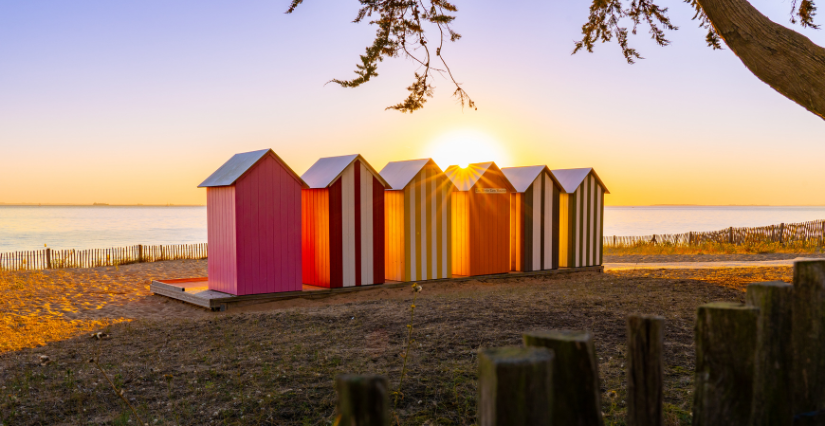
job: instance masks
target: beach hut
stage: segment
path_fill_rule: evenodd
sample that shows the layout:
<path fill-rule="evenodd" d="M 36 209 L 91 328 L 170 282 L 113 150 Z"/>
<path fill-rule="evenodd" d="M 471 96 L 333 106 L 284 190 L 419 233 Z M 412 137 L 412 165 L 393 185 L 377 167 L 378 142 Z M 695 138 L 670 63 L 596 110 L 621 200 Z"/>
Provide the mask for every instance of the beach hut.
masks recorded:
<path fill-rule="evenodd" d="M 451 244 L 450 231 L 451 227 L 450 204 L 450 196 L 454 188 L 453 183 L 431 158 L 414 160 L 390 162 L 379 173 L 389 184 L 391 188 L 385 191 L 385 275 L 388 280 L 401 281 L 410 281 L 446 278 L 452 277 L 450 251 Z"/>
<path fill-rule="evenodd" d="M 565 191 L 560 197 L 559 266 L 564 267 L 580 267 L 601 265 L 603 258 L 603 233 L 604 195 L 610 193 L 592 167 L 591 168 L 561 169 L 551 171 Z"/>
<path fill-rule="evenodd" d="M 359 154 L 319 159 L 302 177 L 309 187 L 302 192 L 302 221 L 303 283 L 312 285 L 332 288 L 379 284 L 385 282 L 384 263 L 384 191 L 389 185 Z"/>
<path fill-rule="evenodd" d="M 299 231 L 301 222 L 301 192 L 307 185 L 287 164 L 270 149 L 236 154 L 198 186 L 207 190 L 207 224 L 209 253 L 208 262 L 208 286 L 210 290 L 237 295 L 298 291 L 302 290 L 301 277 L 301 236 Z"/>
<path fill-rule="evenodd" d="M 535 271 L 557 269 L 559 261 L 558 251 L 559 239 L 559 199 L 562 188 L 547 166 L 532 166 L 503 168 L 502 171 L 513 186 L 516 192 L 510 195 L 510 269 L 514 271 Z"/>
<path fill-rule="evenodd" d="M 509 253 L 509 209 L 510 193 L 516 191 L 494 162 L 471 164 L 465 168 L 450 165 L 445 172 L 456 187 L 456 191 L 451 195 L 452 243 L 452 274 L 465 276 L 506 273 L 510 270 Z"/>

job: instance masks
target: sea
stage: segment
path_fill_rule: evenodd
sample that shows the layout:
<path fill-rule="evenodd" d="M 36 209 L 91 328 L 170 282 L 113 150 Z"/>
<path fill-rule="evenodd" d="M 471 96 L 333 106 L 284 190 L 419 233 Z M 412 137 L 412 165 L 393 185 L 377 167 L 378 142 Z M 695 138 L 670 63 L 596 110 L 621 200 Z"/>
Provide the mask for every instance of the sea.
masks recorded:
<path fill-rule="evenodd" d="M 149 245 L 205 243 L 207 239 L 205 207 L 111 206 L 0 206 L 0 252 L 34 250 L 50 247 L 54 249 L 80 249 L 122 247 L 139 244 Z M 605 207 L 604 234 L 626 236 L 679 233 L 694 231 L 711 231 L 731 227 L 751 227 L 825 219 L 825 207 L 699 206 L 640 206 L 636 207 Z"/>

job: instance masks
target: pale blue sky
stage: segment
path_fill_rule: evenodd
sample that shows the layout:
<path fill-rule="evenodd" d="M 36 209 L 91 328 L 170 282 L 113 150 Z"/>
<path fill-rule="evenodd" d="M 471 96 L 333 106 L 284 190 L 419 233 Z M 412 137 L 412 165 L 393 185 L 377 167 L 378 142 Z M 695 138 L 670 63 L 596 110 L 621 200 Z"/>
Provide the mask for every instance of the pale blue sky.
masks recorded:
<path fill-rule="evenodd" d="M 814 184 L 822 181 L 821 160 L 825 155 L 825 123 L 754 78 L 731 52 L 709 50 L 688 6 L 678 0 L 666 1 L 680 30 L 670 35 L 673 45 L 664 49 L 653 45 L 644 31 L 632 41 L 647 59 L 626 66 L 616 45 L 598 45 L 595 54 L 569 55 L 587 15 L 589 1 L 456 1 L 460 11 L 455 27 L 465 38 L 444 50 L 452 69 L 479 105 L 479 111 L 462 111 L 451 97 L 450 83 L 436 80 L 436 96 L 423 111 L 408 116 L 382 109 L 403 99 L 416 66 L 406 59 L 383 61 L 376 81 L 355 90 L 323 84 L 331 78 L 348 78 L 375 29 L 350 23 L 358 8 L 357 1 L 307 0 L 293 16 L 284 15 L 288 1 L 0 1 L 0 202 L 204 203 L 205 195 L 194 187 L 234 153 L 271 146 L 301 174 L 319 157 L 360 152 L 379 169 L 388 161 L 433 155 L 433 142 L 455 134 L 482 134 L 499 146 L 501 166 L 546 163 L 555 168 L 595 166 L 610 188 L 609 204 L 695 203 L 702 204 L 825 204 L 825 198 Z M 778 23 L 788 24 L 789 2 L 760 0 L 753 3 Z M 825 44 L 822 31 L 802 31 L 820 45 Z"/>

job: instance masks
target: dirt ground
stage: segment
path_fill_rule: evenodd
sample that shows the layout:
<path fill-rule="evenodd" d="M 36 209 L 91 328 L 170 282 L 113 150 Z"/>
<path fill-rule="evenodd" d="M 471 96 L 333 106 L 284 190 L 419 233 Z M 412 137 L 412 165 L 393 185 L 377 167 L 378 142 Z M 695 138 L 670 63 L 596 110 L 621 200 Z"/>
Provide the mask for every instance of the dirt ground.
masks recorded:
<path fill-rule="evenodd" d="M 0 284 L 13 294 L 0 304 L 0 392 L 0 421 L 17 425 L 60 424 L 127 424 L 132 415 L 107 382 L 107 375 L 149 424 L 174 425 L 330 424 L 334 419 L 333 377 L 343 373 L 371 373 L 385 375 L 395 390 L 398 384 L 413 294 L 409 288 L 371 290 L 314 300 L 297 299 L 247 307 L 224 313 L 214 313 L 148 294 L 149 279 L 204 275 L 204 261 L 178 261 L 95 269 L 5 274 Z M 602 384 L 603 409 L 608 426 L 624 424 L 624 361 L 626 316 L 637 312 L 666 317 L 666 425 L 689 424 L 693 362 L 693 325 L 696 307 L 711 301 L 743 301 L 747 282 L 791 279 L 791 268 L 741 268 L 726 270 L 633 270 L 602 274 L 469 281 L 427 285 L 417 298 L 408 374 L 395 413 L 401 425 L 474 424 L 476 412 L 476 354 L 479 348 L 520 344 L 522 332 L 543 329 L 589 330 L 595 338 Z M 31 321 L 19 319 L 42 319 L 58 330 L 47 336 L 30 336 Z M 88 336 L 99 329 L 110 335 L 102 340 Z M 106 375 L 88 361 L 97 358 Z"/>

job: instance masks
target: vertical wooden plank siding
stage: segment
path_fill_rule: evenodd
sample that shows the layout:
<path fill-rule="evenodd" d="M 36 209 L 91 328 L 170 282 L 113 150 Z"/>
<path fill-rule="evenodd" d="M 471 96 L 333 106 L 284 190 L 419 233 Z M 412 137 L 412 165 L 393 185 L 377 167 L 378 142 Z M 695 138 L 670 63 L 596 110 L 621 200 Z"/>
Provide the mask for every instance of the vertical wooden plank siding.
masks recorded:
<path fill-rule="evenodd" d="M 560 213 L 560 190 L 546 173 L 541 173 L 522 194 L 511 194 L 511 228 L 511 268 L 515 271 L 534 271 L 554 269 L 559 268 L 559 231 L 561 218 Z"/>
<path fill-rule="evenodd" d="M 387 190 L 385 193 L 385 231 L 386 235 L 385 242 L 385 272 L 386 279 L 396 281 L 406 281 L 405 272 L 405 228 L 404 191 L 400 190 Z"/>
<path fill-rule="evenodd" d="M 208 262 L 209 287 L 214 290 L 234 294 L 237 287 L 237 257 L 235 201 L 235 186 L 221 187 L 207 188 L 207 213 L 208 243 L 211 250 Z M 77 264 L 81 267 L 86 265 L 82 257 Z"/>
<path fill-rule="evenodd" d="M 560 194 L 559 195 L 559 239 L 558 237 L 559 245 L 558 249 L 559 255 L 559 267 L 569 267 L 569 255 L 570 235 L 569 231 L 570 227 L 569 222 L 569 194 Z"/>
<path fill-rule="evenodd" d="M 302 289 L 300 276 L 302 255 L 300 229 L 300 217 L 297 213 L 301 202 L 301 185 L 272 155 L 264 157 L 235 183 L 235 196 L 238 266 L 236 295 L 296 291 Z"/>
<path fill-rule="evenodd" d="M 385 209 L 392 209 L 392 204 L 385 205 L 383 184 L 372 174 L 368 167 L 357 160 L 344 170 L 339 178 L 326 189 L 304 190 L 304 208 L 303 243 L 305 256 L 314 255 L 313 259 L 305 259 L 303 270 L 303 283 L 333 288 L 377 284 L 385 282 L 385 269 L 391 266 L 385 264 L 385 250 L 391 241 L 385 241 Z M 398 216 L 390 214 L 392 220 Z"/>
<path fill-rule="evenodd" d="M 303 189 L 302 194 L 302 251 L 303 255 L 302 282 L 308 284 L 328 287 L 330 283 L 330 241 L 329 194 L 328 189 Z"/>
<path fill-rule="evenodd" d="M 355 220 L 355 168 L 351 165 L 343 171 L 339 180 L 341 184 L 341 197 L 342 201 L 341 206 L 342 244 L 341 248 L 342 260 L 342 287 L 354 287 L 356 283 L 356 277 L 355 264 L 357 255 L 356 251 Z"/>
<path fill-rule="evenodd" d="M 371 282 L 365 282 L 362 284 L 382 284 L 386 281 L 385 258 L 386 254 L 384 250 L 385 232 L 385 197 L 386 193 L 384 185 L 377 178 L 370 174 L 372 190 L 371 196 L 372 204 L 371 208 L 372 214 L 372 221 L 371 225 L 372 233 L 372 244 L 371 261 L 373 266 Z"/>
<path fill-rule="evenodd" d="M 451 220 L 452 224 L 451 240 L 452 248 L 451 253 L 452 275 L 470 275 L 469 256 L 470 249 L 469 238 L 469 194 L 465 191 L 455 191 L 451 197 L 451 205 L 452 211 Z"/>
<path fill-rule="evenodd" d="M 452 184 L 447 176 L 434 165 L 427 165 L 417 174 L 403 190 L 389 190 L 384 192 L 388 202 L 401 207 L 389 207 L 385 210 L 388 216 L 387 237 L 387 279 L 403 281 L 412 281 L 447 278 L 452 276 L 449 256 L 450 252 L 451 202 Z M 390 270 L 391 265 L 398 269 Z M 392 246 L 394 251 L 390 252 Z"/>
<path fill-rule="evenodd" d="M 604 204 L 604 189 L 591 172 L 584 180 L 574 193 L 562 198 L 562 204 L 565 197 L 570 200 L 567 208 L 561 208 L 562 216 L 561 220 L 562 235 L 560 235 L 562 264 L 566 258 L 566 267 L 581 267 L 602 265 L 603 256 L 603 226 Z M 567 212 L 569 224 L 569 234 L 565 236 L 563 230 L 564 212 Z"/>
<path fill-rule="evenodd" d="M 479 179 L 471 190 L 467 191 L 468 195 L 469 229 L 469 244 L 472 248 L 469 252 L 469 275 L 481 275 L 503 273 L 508 272 L 510 268 L 509 253 L 509 191 L 502 193 L 486 193 L 478 191 L 489 188 L 511 188 L 503 173 L 498 170 L 489 168 Z"/>

